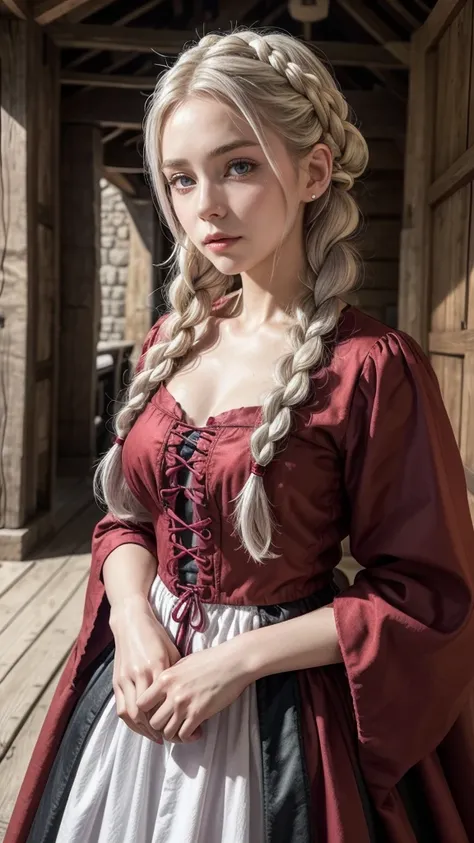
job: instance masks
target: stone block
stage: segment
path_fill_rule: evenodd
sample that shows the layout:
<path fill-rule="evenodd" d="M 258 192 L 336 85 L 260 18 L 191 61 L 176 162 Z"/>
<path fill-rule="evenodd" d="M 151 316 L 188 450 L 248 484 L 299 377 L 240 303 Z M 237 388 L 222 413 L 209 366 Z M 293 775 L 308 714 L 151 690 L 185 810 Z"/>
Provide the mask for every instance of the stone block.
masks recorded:
<path fill-rule="evenodd" d="M 117 272 L 118 276 L 118 282 L 121 286 L 125 286 L 128 282 L 128 266 L 124 268 L 118 268 Z"/>
<path fill-rule="evenodd" d="M 124 241 L 129 239 L 129 227 L 126 225 L 122 225 L 124 226 L 119 226 L 117 230 L 117 238 L 120 240 L 124 240 Z"/>
<path fill-rule="evenodd" d="M 129 257 L 128 249 L 116 248 L 110 250 L 109 255 L 109 263 L 115 267 L 123 267 L 128 265 Z"/>
<path fill-rule="evenodd" d="M 123 301 L 125 293 L 123 287 L 117 285 L 113 287 L 107 288 L 110 292 L 111 296 L 110 296 L 112 300 L 117 301 Z"/>
<path fill-rule="evenodd" d="M 103 265 L 100 269 L 100 278 L 101 284 L 103 284 L 111 286 L 115 284 L 117 279 L 117 269 L 113 266 L 107 265 Z"/>
<path fill-rule="evenodd" d="M 107 249 L 113 247 L 114 243 L 114 237 L 109 235 L 104 235 L 102 232 L 101 241 L 101 245 L 102 247 Z"/>
<path fill-rule="evenodd" d="M 125 303 L 122 301 L 111 301 L 110 304 L 111 310 L 111 314 L 115 317 L 123 317 L 125 312 Z"/>
<path fill-rule="evenodd" d="M 125 221 L 125 213 L 120 211 L 115 211 L 111 214 L 110 219 L 110 223 L 115 226 L 121 226 Z"/>

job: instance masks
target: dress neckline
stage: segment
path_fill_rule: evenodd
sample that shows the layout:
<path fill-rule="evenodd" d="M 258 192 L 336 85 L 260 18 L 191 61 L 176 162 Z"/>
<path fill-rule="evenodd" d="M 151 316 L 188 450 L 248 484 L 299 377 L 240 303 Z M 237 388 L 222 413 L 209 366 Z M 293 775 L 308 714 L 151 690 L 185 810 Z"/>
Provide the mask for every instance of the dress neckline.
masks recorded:
<path fill-rule="evenodd" d="M 204 425 L 197 425 L 190 419 L 188 414 L 181 404 L 175 397 L 164 382 L 161 382 L 158 391 L 164 397 L 165 401 L 169 406 L 185 425 L 191 429 L 198 430 L 204 430 L 207 428 L 224 425 L 227 418 L 232 416 L 236 418 L 234 423 L 236 427 L 255 427 L 255 415 L 261 412 L 263 405 L 245 405 L 240 407 L 230 408 L 214 415 L 209 416 Z M 346 304 L 340 313 L 336 329 L 340 330 L 343 324 L 347 312 L 352 309 L 352 305 Z"/>

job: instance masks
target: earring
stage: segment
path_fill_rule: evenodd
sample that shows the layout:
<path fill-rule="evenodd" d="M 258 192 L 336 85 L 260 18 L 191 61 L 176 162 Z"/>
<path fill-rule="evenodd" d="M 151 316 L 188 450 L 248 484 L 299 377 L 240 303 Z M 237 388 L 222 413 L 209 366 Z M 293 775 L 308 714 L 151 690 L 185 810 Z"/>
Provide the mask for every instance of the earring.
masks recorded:
<path fill-rule="evenodd" d="M 311 199 L 314 200 L 316 199 L 316 195 L 314 194 L 312 194 Z"/>

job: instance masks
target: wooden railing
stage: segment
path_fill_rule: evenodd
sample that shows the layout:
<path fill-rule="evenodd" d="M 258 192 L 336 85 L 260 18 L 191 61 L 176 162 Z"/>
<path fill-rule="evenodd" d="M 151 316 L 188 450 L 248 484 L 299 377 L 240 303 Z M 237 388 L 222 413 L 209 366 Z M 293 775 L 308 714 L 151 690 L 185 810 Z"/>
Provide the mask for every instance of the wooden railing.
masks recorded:
<path fill-rule="evenodd" d="M 118 408 L 116 402 L 130 380 L 132 366 L 131 357 L 134 347 L 134 343 L 129 341 L 104 341 L 98 343 L 97 352 L 97 379 L 95 420 L 96 434 L 96 456 L 101 455 L 109 448 L 113 441 L 112 418 Z"/>

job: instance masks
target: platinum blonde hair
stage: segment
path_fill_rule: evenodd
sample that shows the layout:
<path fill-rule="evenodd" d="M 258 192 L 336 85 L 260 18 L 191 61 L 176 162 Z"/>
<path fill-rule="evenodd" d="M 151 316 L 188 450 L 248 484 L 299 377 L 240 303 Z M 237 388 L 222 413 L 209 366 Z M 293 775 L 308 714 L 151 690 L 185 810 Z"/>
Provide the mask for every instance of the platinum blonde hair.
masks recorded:
<path fill-rule="evenodd" d="M 339 298 L 355 287 L 358 276 L 358 257 L 350 238 L 359 226 L 359 208 L 349 192 L 366 167 L 368 156 L 366 141 L 348 117 L 348 104 L 325 66 L 303 43 L 285 34 L 244 30 L 226 34 L 208 34 L 182 53 L 174 65 L 161 75 L 148 103 L 144 129 L 146 167 L 163 215 L 176 241 L 173 256 L 176 272 L 167 292 L 172 311 L 166 320 L 166 335 L 148 349 L 142 369 L 133 377 L 123 406 L 116 416 L 116 434 L 124 439 L 158 387 L 179 369 L 195 343 L 197 326 L 210 316 L 213 303 L 228 292 L 234 279 L 224 275 L 190 242 L 175 216 L 161 169 L 161 139 L 166 119 L 188 96 L 213 96 L 237 111 L 248 121 L 276 173 L 265 138 L 266 126 L 279 133 L 295 163 L 319 143 L 327 144 L 333 156 L 332 183 L 321 198 L 306 205 L 304 219 L 307 266 L 300 296 L 293 309 L 294 325 L 288 330 L 292 351 L 278 359 L 274 373 L 275 385 L 262 405 L 262 423 L 251 433 L 250 445 L 253 462 L 265 468 L 284 445 L 292 425 L 292 408 L 304 404 L 310 395 L 312 374 L 324 365 L 329 336 L 334 334 L 339 318 Z M 251 473 L 236 500 L 234 524 L 243 546 L 257 563 L 277 556 L 270 548 L 275 524 L 262 476 Z M 99 464 L 94 485 L 111 512 L 121 519 L 149 519 L 127 487 L 122 470 L 121 447 L 114 444 Z"/>

